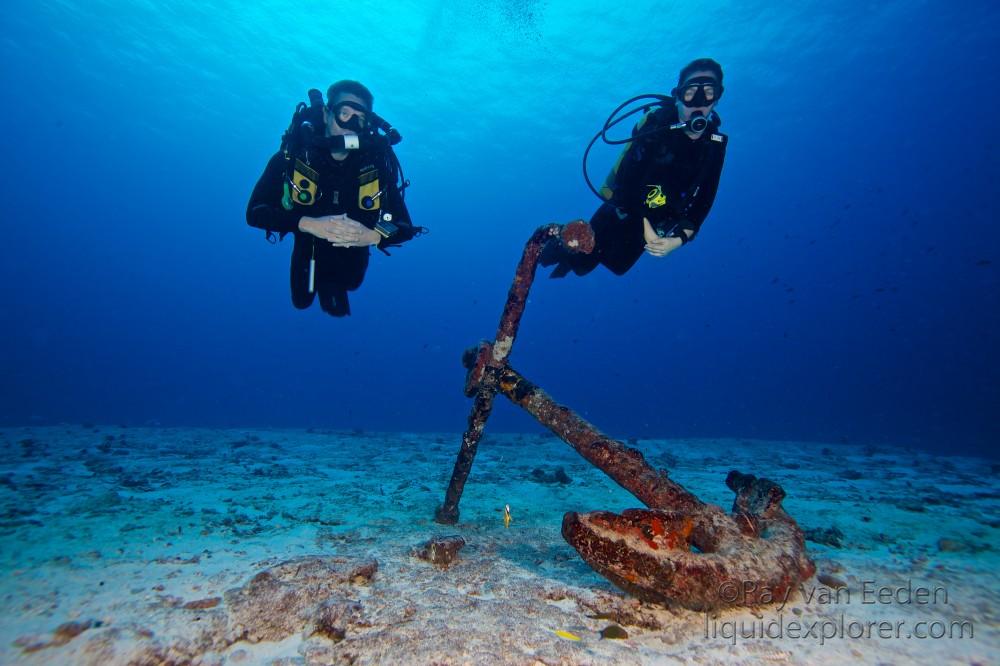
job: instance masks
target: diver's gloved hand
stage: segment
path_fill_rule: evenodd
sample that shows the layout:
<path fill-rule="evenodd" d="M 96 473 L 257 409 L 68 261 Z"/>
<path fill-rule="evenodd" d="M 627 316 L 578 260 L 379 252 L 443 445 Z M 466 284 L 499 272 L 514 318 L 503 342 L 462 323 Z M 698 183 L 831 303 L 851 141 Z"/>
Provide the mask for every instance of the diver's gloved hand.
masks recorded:
<path fill-rule="evenodd" d="M 304 216 L 299 223 L 299 229 L 329 242 L 336 247 L 362 247 L 377 244 L 380 238 L 377 232 L 366 227 L 359 222 L 342 214 L 313 218 Z"/>
<path fill-rule="evenodd" d="M 682 245 L 681 239 L 672 237 L 662 237 L 658 236 L 648 219 L 643 217 L 643 233 L 646 244 L 645 249 L 652 256 L 660 258 L 664 257 L 668 254 Z"/>

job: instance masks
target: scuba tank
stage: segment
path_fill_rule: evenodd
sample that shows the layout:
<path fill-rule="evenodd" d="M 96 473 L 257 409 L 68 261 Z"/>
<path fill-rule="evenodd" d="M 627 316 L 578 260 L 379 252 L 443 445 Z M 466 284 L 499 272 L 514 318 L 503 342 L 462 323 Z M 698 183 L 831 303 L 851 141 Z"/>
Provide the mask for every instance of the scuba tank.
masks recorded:
<path fill-rule="evenodd" d="M 310 105 L 301 102 L 297 105 L 289 126 L 282 136 L 280 149 L 287 163 L 282 204 L 283 209 L 290 210 L 296 205 L 309 206 L 314 204 L 319 194 L 318 182 L 318 173 L 306 163 L 308 150 L 313 147 L 315 137 L 322 137 L 324 133 L 323 99 L 320 90 L 312 89 L 308 91 Z M 306 156 L 306 162 L 301 158 Z"/>

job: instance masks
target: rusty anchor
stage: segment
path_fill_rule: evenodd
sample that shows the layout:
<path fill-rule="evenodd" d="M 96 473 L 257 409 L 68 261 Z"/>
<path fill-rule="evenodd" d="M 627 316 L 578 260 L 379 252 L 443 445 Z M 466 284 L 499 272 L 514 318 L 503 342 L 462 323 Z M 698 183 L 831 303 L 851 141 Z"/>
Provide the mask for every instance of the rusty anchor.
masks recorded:
<path fill-rule="evenodd" d="M 562 535 L 593 569 L 626 591 L 644 600 L 699 610 L 761 605 L 779 601 L 815 573 L 815 566 L 807 554 L 802 530 L 780 505 L 786 493 L 775 482 L 731 470 L 725 482 L 736 495 L 731 513 L 701 500 L 645 461 L 641 452 L 607 436 L 511 368 L 508 361 L 544 244 L 556 238 L 570 251 L 590 253 L 595 245 L 592 228 L 581 220 L 564 225 L 550 224 L 537 228 L 524 247 L 494 341 L 484 341 L 464 353 L 463 363 L 467 370 L 465 395 L 475 399 L 443 504 L 436 511 L 435 520 L 449 525 L 458 522 L 458 505 L 497 393 L 516 403 L 649 508 L 614 512 L 567 513 L 563 518 Z"/>

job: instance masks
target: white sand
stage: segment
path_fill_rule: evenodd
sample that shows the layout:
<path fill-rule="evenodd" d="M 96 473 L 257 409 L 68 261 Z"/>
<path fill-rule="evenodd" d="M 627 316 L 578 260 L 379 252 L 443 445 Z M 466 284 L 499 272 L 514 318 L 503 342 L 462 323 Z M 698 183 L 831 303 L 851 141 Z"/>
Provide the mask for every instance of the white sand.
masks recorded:
<path fill-rule="evenodd" d="M 1000 634 L 998 630 L 1000 478 L 986 461 L 844 445 L 723 440 L 639 441 L 638 449 L 703 499 L 729 507 L 732 497 L 723 482 L 729 468 L 771 477 L 787 490 L 786 510 L 805 528 L 837 526 L 844 536 L 841 548 L 808 543 L 821 571 L 847 581 L 849 593 L 834 599 L 815 579 L 786 604 L 713 616 L 638 604 L 591 571 L 558 534 L 563 512 L 636 507 L 639 503 L 553 437 L 490 434 L 482 444 L 462 502 L 461 523 L 451 528 L 432 522 L 458 451 L 459 435 L 65 427 L 0 429 L 4 458 L 0 467 L 1 663 L 56 664 L 170 663 L 140 660 L 151 652 L 198 655 L 175 663 L 305 664 L 356 663 L 860 663 L 1000 664 Z M 295 633 L 280 641 L 236 642 L 218 651 L 199 651 L 197 644 L 227 618 L 226 603 L 199 611 L 179 607 L 242 586 L 261 570 L 287 559 L 312 555 L 335 556 L 346 562 L 375 557 L 380 566 L 371 584 L 350 585 L 341 591 L 362 608 L 363 621 L 351 624 L 341 642 Z M 460 533 L 468 542 L 456 564 L 443 571 L 410 556 L 410 549 L 430 536 Z M 846 632 L 883 620 L 892 623 L 893 635 L 860 638 L 823 637 L 823 631 L 839 631 L 842 618 Z M 625 613 L 626 640 L 603 640 L 598 632 L 612 622 L 588 617 L 604 610 Z M 61 645 L 25 650 L 51 642 L 57 627 L 71 621 L 99 622 Z M 537 466 L 550 473 L 562 465 L 573 481 L 567 486 L 537 483 L 530 474 Z M 729 638 L 733 623 L 764 624 L 774 638 Z M 908 587 L 936 591 L 936 598 L 898 595 L 889 603 L 876 603 L 878 590 L 887 595 Z M 966 636 L 918 639 L 913 632 L 957 632 L 964 620 Z M 794 638 L 789 623 L 817 624 L 812 636 Z M 515 521 L 505 530 L 500 510 L 509 502 Z M 570 631 L 582 640 L 561 639 L 552 630 Z M 857 470 L 861 479 L 844 478 L 845 470 Z"/>

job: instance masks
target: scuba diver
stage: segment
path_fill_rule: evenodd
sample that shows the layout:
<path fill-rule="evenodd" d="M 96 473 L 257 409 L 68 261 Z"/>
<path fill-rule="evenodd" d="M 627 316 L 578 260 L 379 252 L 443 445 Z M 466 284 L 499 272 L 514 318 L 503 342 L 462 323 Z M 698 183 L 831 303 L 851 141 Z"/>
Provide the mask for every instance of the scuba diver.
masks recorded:
<path fill-rule="evenodd" d="M 600 263 L 617 275 L 625 274 L 644 252 L 661 258 L 694 239 L 713 204 L 722 170 L 728 137 L 718 131 L 721 120 L 714 110 L 723 92 L 723 74 L 721 66 L 715 60 L 704 58 L 692 61 L 680 71 L 678 83 L 671 96 L 645 95 L 630 99 L 617 108 L 587 148 L 583 159 L 584 175 L 588 185 L 603 202 L 589 222 L 595 233 L 595 249 L 590 255 L 570 253 L 555 238 L 547 244 L 541 257 L 541 265 L 555 267 L 550 277 L 562 278 L 571 270 L 578 275 L 586 275 Z M 599 192 L 593 187 L 587 174 L 587 155 L 599 136 L 608 144 L 627 144 Z M 617 141 L 607 138 L 607 131 L 630 115 L 649 110 L 633 129 L 631 138 Z M 628 105 L 648 97 L 656 100 L 615 119 L 616 115 Z"/>
<path fill-rule="evenodd" d="M 246 214 L 248 225 L 265 230 L 270 243 L 276 235 L 295 234 L 291 262 L 291 294 L 293 305 L 300 310 L 310 306 L 318 294 L 321 309 L 336 318 L 351 314 L 348 293 L 359 288 L 367 271 L 371 245 L 388 254 L 384 248 L 400 245 L 426 230 L 412 225 L 403 199 L 407 182 L 391 146 L 401 140 L 399 133 L 373 112 L 373 94 L 358 81 L 344 80 L 329 86 L 325 105 L 320 90 L 309 90 L 310 104 L 300 103 L 282 140 L 281 149 L 270 159 L 251 195 Z"/>

